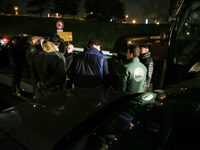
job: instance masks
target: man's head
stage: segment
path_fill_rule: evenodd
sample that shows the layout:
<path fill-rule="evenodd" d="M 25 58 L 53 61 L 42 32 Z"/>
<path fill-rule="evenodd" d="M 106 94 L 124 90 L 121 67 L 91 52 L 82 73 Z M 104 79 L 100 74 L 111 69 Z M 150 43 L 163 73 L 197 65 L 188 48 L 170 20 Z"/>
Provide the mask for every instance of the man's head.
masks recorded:
<path fill-rule="evenodd" d="M 43 38 L 39 36 L 33 36 L 29 38 L 28 42 L 33 45 L 40 45 L 40 40 Z"/>
<path fill-rule="evenodd" d="M 127 54 L 126 55 L 127 59 L 131 59 L 137 57 L 139 57 L 140 51 L 139 46 L 133 45 L 129 45 L 128 48 Z"/>
<path fill-rule="evenodd" d="M 91 39 L 88 43 L 88 47 L 91 48 L 95 48 L 99 50 L 100 52 L 101 48 L 101 42 L 99 40 L 95 39 Z"/>
<path fill-rule="evenodd" d="M 45 39 L 41 39 L 40 42 L 41 42 L 41 46 L 43 51 L 48 53 L 52 52 L 59 51 L 58 46 L 57 47 L 54 43 L 53 45 L 53 42 L 50 41 Z"/>
<path fill-rule="evenodd" d="M 66 48 L 66 52 L 69 54 L 73 52 L 74 48 L 73 44 L 68 44 Z"/>
<path fill-rule="evenodd" d="M 59 46 L 61 40 L 59 35 L 55 34 L 54 34 L 50 36 L 50 41 L 52 42 L 57 46 Z"/>
<path fill-rule="evenodd" d="M 140 45 L 140 52 L 141 54 L 145 54 L 149 52 L 149 45 L 145 44 L 144 45 Z"/>

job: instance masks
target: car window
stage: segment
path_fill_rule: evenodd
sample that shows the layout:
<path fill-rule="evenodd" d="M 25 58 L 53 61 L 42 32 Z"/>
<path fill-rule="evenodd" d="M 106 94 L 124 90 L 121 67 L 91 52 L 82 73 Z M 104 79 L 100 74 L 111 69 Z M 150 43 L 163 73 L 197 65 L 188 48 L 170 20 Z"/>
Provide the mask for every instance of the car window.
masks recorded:
<path fill-rule="evenodd" d="M 200 40 L 199 31 L 200 33 L 200 2 L 196 2 L 198 1 L 194 2 L 185 10 L 184 11 L 184 15 L 180 18 L 180 22 L 177 29 L 177 36 L 175 44 L 175 49 L 177 50 L 174 50 L 175 54 L 175 58 L 176 56 L 178 58 L 177 62 L 180 64 L 186 63 L 187 64 L 191 62 L 186 62 L 192 59 L 189 57 L 193 57 L 193 55 L 190 55 L 196 52 L 190 52 L 196 50 L 198 50 L 198 44 Z"/>

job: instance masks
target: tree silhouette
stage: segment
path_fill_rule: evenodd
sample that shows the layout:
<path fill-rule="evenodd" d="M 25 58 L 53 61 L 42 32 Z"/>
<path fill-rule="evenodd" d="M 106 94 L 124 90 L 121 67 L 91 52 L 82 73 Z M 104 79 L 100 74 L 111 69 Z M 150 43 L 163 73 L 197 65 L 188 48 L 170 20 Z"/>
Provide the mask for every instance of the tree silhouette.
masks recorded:
<path fill-rule="evenodd" d="M 78 13 L 80 8 L 80 4 L 81 0 L 60 0 L 58 1 L 54 0 L 55 6 L 55 12 L 58 12 L 62 14 L 63 17 L 65 14 L 74 16 L 78 14 L 76 13 Z"/>
<path fill-rule="evenodd" d="M 125 15 L 125 7 L 123 3 L 119 0 L 118 0 L 114 3 L 113 7 L 114 11 L 114 17 L 118 18 L 119 19 L 124 21 L 126 13 Z"/>
<path fill-rule="evenodd" d="M 1 13 L 5 13 L 7 11 L 7 7 L 9 3 L 8 2 L 7 0 L 1 0 L 0 3 L 0 11 Z"/>
<path fill-rule="evenodd" d="M 101 21 L 110 21 L 111 18 L 124 19 L 125 15 L 125 7 L 123 3 L 119 0 L 89 0 L 85 0 L 84 5 L 85 8 L 85 12 L 88 13 L 88 19 L 96 20 Z"/>
<path fill-rule="evenodd" d="M 54 5 L 52 1 L 53 0 L 31 0 L 33 1 L 29 1 L 27 7 L 31 10 L 28 10 L 28 12 L 35 13 L 39 13 L 40 15 L 41 17 L 42 15 L 42 14 L 45 10 L 49 10 L 52 11 L 54 9 Z"/>
<path fill-rule="evenodd" d="M 151 16 L 152 18 L 153 19 L 165 21 L 168 19 L 169 13 L 169 7 L 170 3 L 169 0 L 162 0 L 162 2 L 159 0 L 147 0 L 149 1 L 144 1 L 142 5 L 142 13 L 143 17 L 146 17 Z"/>
<path fill-rule="evenodd" d="M 19 9 L 19 6 L 20 6 L 18 2 L 10 2 L 6 0 L 1 0 L 0 3 L 0 13 L 4 13 L 15 14 L 14 6 L 15 7 L 16 5 Z M 21 10 L 17 10 L 19 11 Z"/>

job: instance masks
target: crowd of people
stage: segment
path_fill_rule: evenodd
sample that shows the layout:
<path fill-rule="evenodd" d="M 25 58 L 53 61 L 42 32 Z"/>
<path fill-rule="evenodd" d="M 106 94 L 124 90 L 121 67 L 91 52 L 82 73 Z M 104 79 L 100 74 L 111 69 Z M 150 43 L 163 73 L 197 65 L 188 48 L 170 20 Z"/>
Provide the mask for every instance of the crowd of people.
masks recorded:
<path fill-rule="evenodd" d="M 127 47 L 127 51 L 118 53 L 117 56 L 108 58 L 101 50 L 102 43 L 98 39 L 92 38 L 87 44 L 83 51 L 78 53 L 74 52 L 74 45 L 71 43 L 65 43 L 56 33 L 48 38 L 36 36 L 28 36 L 26 44 L 20 44 L 24 47 L 15 46 L 14 42 L 10 48 L 12 53 L 13 61 L 15 65 L 12 87 L 15 94 L 20 95 L 21 88 L 20 87 L 20 81 L 22 77 L 22 65 L 27 64 L 32 80 L 32 84 L 34 95 L 33 99 L 37 99 L 42 96 L 47 94 L 65 89 L 81 88 L 104 89 L 109 89 L 123 91 L 129 93 L 142 93 L 152 89 L 151 79 L 153 74 L 153 60 L 150 53 L 149 45 L 131 45 Z M 16 55 L 24 55 L 22 59 L 18 60 Z M 17 49 L 23 49 L 19 54 Z M 11 41 L 15 42 L 15 38 Z"/>

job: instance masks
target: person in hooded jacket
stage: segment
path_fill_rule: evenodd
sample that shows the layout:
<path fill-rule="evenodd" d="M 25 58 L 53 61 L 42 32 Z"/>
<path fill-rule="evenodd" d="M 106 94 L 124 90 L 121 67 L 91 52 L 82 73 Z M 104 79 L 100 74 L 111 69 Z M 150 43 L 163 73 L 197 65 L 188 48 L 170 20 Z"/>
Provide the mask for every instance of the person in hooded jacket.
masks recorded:
<path fill-rule="evenodd" d="M 152 90 L 152 79 L 154 67 L 153 57 L 152 59 L 149 45 L 145 44 L 147 45 L 143 44 L 145 45 L 140 45 L 140 54 L 139 58 L 142 63 L 144 64 L 147 69 L 146 85 L 146 90 L 148 91 Z"/>
<path fill-rule="evenodd" d="M 29 50 L 33 53 L 29 53 L 29 57 L 33 57 L 32 58 L 31 62 L 29 59 L 29 63 L 30 65 L 32 70 L 33 80 L 34 98 L 37 99 L 42 96 L 46 95 L 50 93 L 62 90 L 66 79 L 66 66 L 65 57 L 60 53 L 58 48 L 59 44 L 59 40 L 53 42 L 43 38 L 40 38 L 31 48 L 31 50 Z"/>

